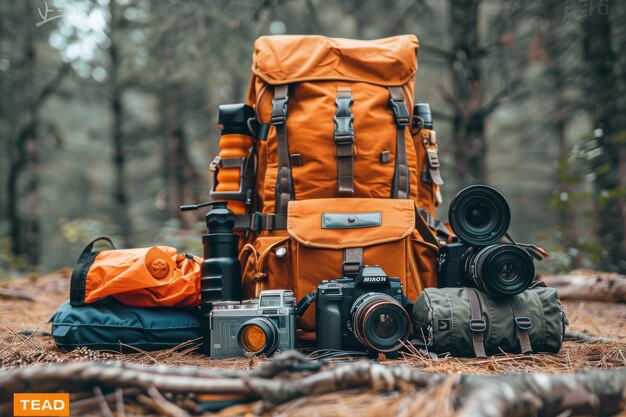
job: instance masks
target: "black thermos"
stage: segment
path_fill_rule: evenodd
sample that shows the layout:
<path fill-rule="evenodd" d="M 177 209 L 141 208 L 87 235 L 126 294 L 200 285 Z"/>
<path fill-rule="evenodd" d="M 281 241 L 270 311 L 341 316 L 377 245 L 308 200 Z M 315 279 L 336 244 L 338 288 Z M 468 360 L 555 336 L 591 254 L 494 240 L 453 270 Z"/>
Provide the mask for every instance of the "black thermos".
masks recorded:
<path fill-rule="evenodd" d="M 233 233 L 235 221 L 235 215 L 227 206 L 227 201 L 217 201 L 210 204 L 214 207 L 206 214 L 207 233 L 202 238 L 204 260 L 201 269 L 201 288 L 202 310 L 205 315 L 210 312 L 212 303 L 216 301 L 241 301 L 242 294 L 241 283 L 241 268 L 238 258 L 238 252 L 239 236 Z"/>
<path fill-rule="evenodd" d="M 425 102 L 417 102 L 414 106 L 414 116 L 420 116 L 423 120 L 423 127 L 432 131 L 433 127 L 433 123 L 431 111 L 429 104 Z"/>
<path fill-rule="evenodd" d="M 238 258 L 238 252 L 239 236 L 233 233 L 235 221 L 235 214 L 227 207 L 227 201 L 216 201 L 193 205 L 181 206 L 182 211 L 195 210 L 201 207 L 212 206 L 211 210 L 206 215 L 207 233 L 202 236 L 203 252 L 203 261 L 201 267 L 200 291 L 201 295 L 201 314 L 203 318 L 203 343 L 202 350 L 208 355 L 210 351 L 210 313 L 214 302 L 223 301 L 241 301 L 242 294 L 241 281 L 241 268 Z"/>

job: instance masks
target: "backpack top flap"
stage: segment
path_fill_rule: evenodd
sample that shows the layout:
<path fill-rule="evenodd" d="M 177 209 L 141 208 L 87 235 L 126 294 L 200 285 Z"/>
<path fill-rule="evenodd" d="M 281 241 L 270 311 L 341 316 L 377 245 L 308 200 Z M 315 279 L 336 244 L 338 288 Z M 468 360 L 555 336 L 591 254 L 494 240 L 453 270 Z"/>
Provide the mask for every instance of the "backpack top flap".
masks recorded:
<path fill-rule="evenodd" d="M 398 86 L 409 82 L 415 75 L 417 68 L 418 39 L 413 35 L 404 35 L 369 41 L 312 36 L 301 36 L 285 35 L 283 36 L 263 36 L 256 40 L 253 61 L 252 72 L 267 84 L 276 85 L 315 80 L 336 80 L 361 81 L 384 86 Z"/>
<path fill-rule="evenodd" d="M 363 247 L 400 240 L 410 235 L 415 226 L 415 210 L 413 201 L 404 199 L 369 199 L 365 198 L 335 199 L 314 199 L 288 202 L 288 232 L 290 236 L 304 246 L 331 249 L 342 249 L 352 247 Z"/>

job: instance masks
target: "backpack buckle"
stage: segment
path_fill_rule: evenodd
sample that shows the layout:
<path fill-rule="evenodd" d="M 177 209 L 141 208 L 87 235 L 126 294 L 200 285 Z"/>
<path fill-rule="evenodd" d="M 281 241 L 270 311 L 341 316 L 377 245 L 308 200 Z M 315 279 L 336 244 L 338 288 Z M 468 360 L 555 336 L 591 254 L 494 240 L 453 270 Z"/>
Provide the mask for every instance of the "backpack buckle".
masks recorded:
<path fill-rule="evenodd" d="M 352 156 L 352 146 L 354 142 L 354 125 L 353 127 L 354 116 L 351 112 L 350 107 L 353 103 L 353 97 L 351 96 L 338 96 L 335 100 L 337 108 L 334 118 L 335 128 L 334 135 L 334 139 L 337 146 L 345 146 L 350 149 L 347 156 Z"/>
<path fill-rule="evenodd" d="M 428 163 L 430 168 L 435 168 L 435 169 L 440 167 L 440 161 L 439 161 L 437 148 L 428 148 L 427 151 L 427 155 Z"/>
<path fill-rule="evenodd" d="M 273 99 L 272 102 L 272 111 L 270 119 L 272 125 L 281 125 L 285 124 L 287 116 L 287 111 L 288 95 L 283 98 Z"/>
<path fill-rule="evenodd" d="M 410 115 L 406 106 L 406 103 L 404 99 L 392 99 L 390 100 L 396 123 L 400 126 L 408 126 L 410 122 Z"/>
<path fill-rule="evenodd" d="M 479 332 L 481 333 L 486 331 L 487 327 L 486 320 L 482 319 L 471 319 L 469 322 L 469 327 L 472 332 Z"/>
<path fill-rule="evenodd" d="M 250 229 L 253 231 L 260 231 L 262 226 L 262 213 L 257 211 L 258 212 L 254 212 L 251 216 Z"/>
<path fill-rule="evenodd" d="M 532 322 L 530 318 L 528 317 L 515 317 L 515 322 L 517 326 L 520 330 L 528 330 L 532 328 Z"/>

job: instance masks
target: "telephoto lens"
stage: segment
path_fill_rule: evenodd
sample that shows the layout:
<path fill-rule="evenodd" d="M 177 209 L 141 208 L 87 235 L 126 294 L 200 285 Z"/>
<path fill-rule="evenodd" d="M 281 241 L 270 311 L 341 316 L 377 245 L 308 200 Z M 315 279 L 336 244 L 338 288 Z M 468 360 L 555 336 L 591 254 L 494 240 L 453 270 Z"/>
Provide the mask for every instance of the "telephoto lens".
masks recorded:
<path fill-rule="evenodd" d="M 408 337 L 410 329 L 410 319 L 406 310 L 393 297 L 382 293 L 371 292 L 363 295 L 356 300 L 352 307 L 351 312 L 354 334 L 361 344 L 369 348 L 381 352 L 394 352 L 401 348 Z"/>
<path fill-rule="evenodd" d="M 469 277 L 476 287 L 493 296 L 513 296 L 521 293 L 534 281 L 535 271 L 533 260 L 530 254 L 524 248 L 511 244 L 495 244 L 479 249 L 467 258 L 465 264 L 465 274 Z"/>
<path fill-rule="evenodd" d="M 453 200 L 449 209 L 449 219 L 450 225 L 460 240 L 470 245 L 479 246 L 488 246 L 500 240 L 506 233 L 510 224 L 511 216 L 509 205 L 503 195 L 494 188 L 484 185 L 475 185 L 463 189 Z"/>

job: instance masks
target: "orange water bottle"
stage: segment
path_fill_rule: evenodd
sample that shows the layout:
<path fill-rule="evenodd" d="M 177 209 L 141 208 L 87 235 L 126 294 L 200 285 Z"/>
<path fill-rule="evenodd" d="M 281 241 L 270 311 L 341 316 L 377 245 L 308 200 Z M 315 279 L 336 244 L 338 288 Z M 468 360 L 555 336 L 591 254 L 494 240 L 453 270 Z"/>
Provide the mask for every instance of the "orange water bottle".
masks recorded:
<path fill-rule="evenodd" d="M 252 197 L 254 182 L 254 157 L 253 153 L 254 139 L 250 126 L 251 121 L 256 120 L 254 109 L 246 104 L 234 104 L 220 105 L 218 118 L 221 135 L 219 143 L 220 152 L 211 164 L 211 171 L 213 171 L 213 184 L 210 195 L 212 200 L 223 200 L 228 201 L 228 207 L 236 214 L 246 214 L 252 203 Z"/>

